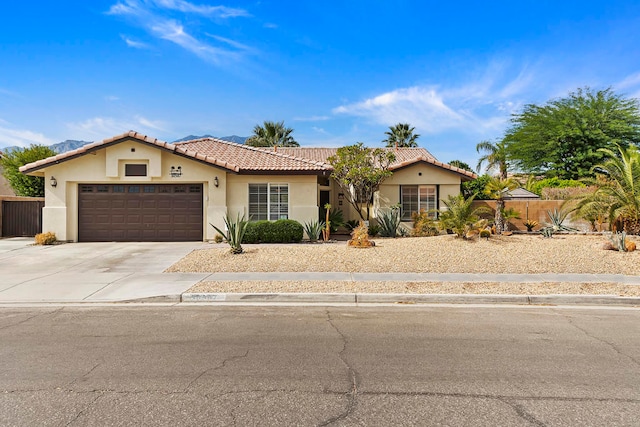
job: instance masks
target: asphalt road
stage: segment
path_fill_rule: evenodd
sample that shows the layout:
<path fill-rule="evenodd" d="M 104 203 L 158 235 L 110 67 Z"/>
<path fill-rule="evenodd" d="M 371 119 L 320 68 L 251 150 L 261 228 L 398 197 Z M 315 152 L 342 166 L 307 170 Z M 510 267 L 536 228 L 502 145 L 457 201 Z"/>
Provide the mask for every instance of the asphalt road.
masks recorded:
<path fill-rule="evenodd" d="M 640 424 L 640 309 L 581 309 L 486 307 L 220 307 L 115 307 L 11 308 L 0 309 L 0 425 L 365 425 L 636 426 Z"/>

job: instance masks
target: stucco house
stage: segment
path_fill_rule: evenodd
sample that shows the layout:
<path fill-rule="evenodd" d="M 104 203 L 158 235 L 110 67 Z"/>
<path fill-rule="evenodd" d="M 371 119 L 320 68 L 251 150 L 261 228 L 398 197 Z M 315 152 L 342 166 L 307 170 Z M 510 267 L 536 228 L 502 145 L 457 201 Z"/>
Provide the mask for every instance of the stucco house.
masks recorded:
<path fill-rule="evenodd" d="M 56 156 L 25 165 L 20 171 L 27 174 L 45 177 L 45 206 L 43 210 L 43 231 L 55 232 L 59 240 L 74 241 L 197 241 L 214 239 L 215 232 L 209 223 L 222 228 L 224 215 L 247 214 L 252 220 L 290 218 L 302 223 L 319 219 L 319 207 L 327 203 L 343 211 L 346 219 L 358 219 L 357 212 L 349 206 L 340 187 L 330 178 L 332 168 L 326 159 L 337 152 L 335 148 L 258 148 L 211 138 L 206 138 L 172 144 L 131 131 Z M 384 182 L 374 201 L 374 210 L 400 204 L 403 220 L 409 221 L 411 213 L 421 208 L 436 209 L 447 195 L 458 194 L 461 181 L 475 178 L 474 174 L 438 161 L 425 148 L 401 148 L 395 149 L 396 161 L 390 166 L 394 174 Z"/>

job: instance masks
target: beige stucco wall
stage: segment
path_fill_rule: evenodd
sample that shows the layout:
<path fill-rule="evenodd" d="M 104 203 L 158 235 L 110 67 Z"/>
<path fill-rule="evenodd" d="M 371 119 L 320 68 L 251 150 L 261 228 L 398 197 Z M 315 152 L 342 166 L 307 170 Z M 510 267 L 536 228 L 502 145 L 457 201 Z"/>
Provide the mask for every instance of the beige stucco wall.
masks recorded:
<path fill-rule="evenodd" d="M 374 215 L 378 208 L 382 208 L 391 206 L 400 203 L 400 185 L 439 185 L 439 204 L 440 208 L 445 208 L 444 204 L 440 201 L 446 200 L 449 195 L 457 195 L 460 191 L 461 177 L 457 174 L 435 166 L 424 163 L 419 163 L 394 172 L 392 176 L 385 180 L 382 184 L 375 200 L 375 204 Z"/>
<path fill-rule="evenodd" d="M 283 183 L 289 185 L 289 218 L 297 221 L 303 224 L 310 221 L 318 220 L 317 178 L 315 175 L 237 175 L 229 174 L 227 178 L 227 204 L 229 213 L 233 218 L 238 214 L 248 216 L 248 203 L 249 199 L 248 188 L 248 184 L 253 183 Z"/>
<path fill-rule="evenodd" d="M 224 230 L 224 217 L 228 212 L 233 218 L 238 213 L 248 213 L 248 183 L 289 183 L 289 217 L 302 223 L 314 220 L 318 218 L 317 179 L 316 175 L 278 175 L 274 176 L 254 175 L 237 175 L 216 167 L 210 166 L 134 140 L 129 140 L 42 170 L 45 177 L 45 207 L 43 211 L 43 231 L 54 231 L 59 240 L 78 241 L 78 184 L 87 183 L 97 184 L 132 183 L 178 183 L 185 184 L 194 183 L 203 184 L 204 209 L 203 234 L 205 240 L 213 239 L 216 233 L 210 223 Z M 143 163 L 148 165 L 148 177 L 124 177 L 124 167 L 125 163 Z M 181 167 L 183 176 L 176 178 L 170 176 L 171 166 Z M 56 178 L 58 185 L 54 188 L 48 184 L 52 175 Z M 218 178 L 218 188 L 214 184 L 214 178 Z"/>
<path fill-rule="evenodd" d="M 101 184 L 112 184 L 120 182 L 131 183 L 158 183 L 203 184 L 204 210 L 203 233 L 204 239 L 212 239 L 214 234 L 208 223 L 224 226 L 222 218 L 226 213 L 226 186 L 227 174 L 224 170 L 194 161 L 146 144 L 131 140 L 52 166 L 44 168 L 45 184 L 45 207 L 43 211 L 43 231 L 54 231 L 59 240 L 78 241 L 78 184 L 84 183 Z M 124 177 L 124 164 L 131 161 L 148 164 L 148 177 Z M 174 178 L 170 176 L 171 166 L 182 166 L 182 176 Z M 49 183 L 52 175 L 56 178 L 58 185 L 54 189 Z M 214 181 L 215 176 L 219 181 L 219 186 L 215 188 Z"/>

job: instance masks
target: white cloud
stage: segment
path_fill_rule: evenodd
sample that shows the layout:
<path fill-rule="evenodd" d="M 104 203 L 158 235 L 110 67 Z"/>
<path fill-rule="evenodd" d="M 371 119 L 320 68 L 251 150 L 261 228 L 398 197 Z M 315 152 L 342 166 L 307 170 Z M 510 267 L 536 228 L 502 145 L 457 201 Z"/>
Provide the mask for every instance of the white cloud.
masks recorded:
<path fill-rule="evenodd" d="M 182 0 L 156 0 L 154 3 L 159 7 L 189 13 L 193 13 L 202 15 L 222 18 L 239 17 L 247 17 L 251 16 L 246 10 L 224 6 L 198 5 Z"/>
<path fill-rule="evenodd" d="M 344 104 L 333 109 L 333 114 L 343 114 L 362 117 L 387 126 L 400 122 L 407 122 L 416 127 L 417 132 L 429 134 L 437 134 L 451 130 L 472 134 L 485 135 L 492 132 L 498 132 L 506 126 L 511 114 L 523 104 L 520 98 L 524 95 L 534 81 L 534 72 L 525 68 L 512 79 L 505 78 L 506 68 L 502 63 L 491 63 L 480 76 L 462 84 L 445 86 L 425 85 L 397 89 L 377 95 L 359 102 Z"/>
<path fill-rule="evenodd" d="M 116 96 L 112 95 L 107 95 L 109 96 L 105 96 L 105 100 L 111 102 L 112 102 L 120 100 L 120 98 Z"/>
<path fill-rule="evenodd" d="M 94 117 L 81 122 L 67 123 L 66 125 L 74 139 L 99 140 L 124 133 L 133 130 L 148 134 L 151 134 L 160 131 L 165 132 L 162 122 L 149 120 L 141 116 L 135 116 L 132 120 L 126 119 L 117 119 L 110 117 Z"/>
<path fill-rule="evenodd" d="M 123 0 L 113 5 L 107 13 L 128 18 L 136 25 L 143 28 L 154 37 L 169 41 L 196 55 L 207 62 L 222 65 L 229 60 L 235 61 L 241 59 L 241 53 L 246 53 L 251 50 L 248 46 L 237 41 L 223 37 L 206 33 L 200 34 L 188 31 L 180 20 L 187 13 L 213 18 L 231 18 L 245 16 L 250 16 L 245 10 L 220 6 L 198 5 L 182 0 L 150 0 L 146 1 L 134 0 Z M 150 48 L 147 44 L 124 37 L 122 38 L 128 46 L 135 48 Z M 208 35 L 223 44 L 218 46 L 200 39 Z M 207 27 L 205 25 L 198 25 L 193 28 Z"/>
<path fill-rule="evenodd" d="M 122 35 L 121 36 L 121 37 L 126 44 L 130 47 L 138 49 L 150 49 L 150 47 L 148 44 L 134 40 L 126 36 Z"/>
<path fill-rule="evenodd" d="M 229 58 L 234 57 L 238 54 L 235 52 L 215 47 L 202 42 L 192 36 L 185 31 L 183 26 L 177 22 L 172 21 L 162 21 L 151 27 L 151 31 L 158 37 L 172 42 L 191 52 L 204 60 L 214 63 L 221 63 L 223 58 Z"/>
<path fill-rule="evenodd" d="M 629 75 L 629 76 L 626 77 L 621 81 L 614 86 L 618 89 L 622 89 L 637 88 L 640 84 L 640 72 Z"/>
<path fill-rule="evenodd" d="M 17 146 L 26 147 L 32 144 L 46 145 L 50 145 L 54 143 L 52 140 L 46 137 L 41 133 L 29 130 L 12 128 L 10 124 L 0 119 L 0 147 Z"/>
<path fill-rule="evenodd" d="M 323 121 L 329 120 L 330 118 L 329 116 L 317 115 L 313 116 L 307 117 L 294 117 L 293 120 L 296 121 L 308 122 Z"/>

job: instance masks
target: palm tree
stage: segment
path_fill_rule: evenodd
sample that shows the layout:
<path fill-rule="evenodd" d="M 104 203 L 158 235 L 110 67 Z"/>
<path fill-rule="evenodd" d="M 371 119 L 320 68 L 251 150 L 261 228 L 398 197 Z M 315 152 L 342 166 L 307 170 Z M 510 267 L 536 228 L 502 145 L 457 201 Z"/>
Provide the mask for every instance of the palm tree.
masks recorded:
<path fill-rule="evenodd" d="M 609 202 L 608 215 L 609 225 L 619 221 L 627 232 L 631 234 L 640 234 L 640 154 L 636 148 L 632 146 L 626 149 L 618 147 L 619 156 L 611 150 L 603 149 L 598 150 L 609 156 L 605 162 L 594 167 L 595 171 L 600 171 L 606 174 L 609 180 L 608 185 L 603 185 L 599 187 L 591 198 L 600 201 L 604 200 Z"/>
<path fill-rule="evenodd" d="M 299 144 L 291 135 L 294 129 L 285 127 L 284 121 L 277 122 L 269 121 L 264 121 L 264 126 L 256 125 L 253 130 L 253 135 L 246 140 L 245 144 L 257 147 L 299 147 Z"/>
<path fill-rule="evenodd" d="M 466 238 L 467 234 L 472 234 L 477 229 L 486 225 L 486 220 L 480 220 L 479 214 L 486 212 L 486 208 L 480 207 L 474 208 L 473 205 L 474 196 L 465 199 L 461 193 L 456 196 L 450 194 L 447 200 L 442 201 L 447 209 L 439 211 L 438 218 L 438 227 L 444 230 L 451 230 L 459 237 Z"/>
<path fill-rule="evenodd" d="M 486 170 L 497 168 L 499 171 L 500 178 L 505 179 L 507 178 L 507 174 L 508 168 L 506 142 L 503 140 L 496 143 L 492 143 L 488 141 L 483 141 L 477 144 L 476 149 L 478 153 L 484 152 L 484 154 L 478 159 L 477 170 L 479 173 L 482 168 L 483 163 L 487 162 Z"/>
<path fill-rule="evenodd" d="M 504 217 L 505 205 L 505 197 L 509 191 L 519 187 L 518 182 L 511 178 L 501 179 L 503 178 L 492 177 L 488 182 L 485 188 L 485 194 L 496 201 L 496 206 L 494 220 L 494 224 L 496 228 L 496 232 L 499 234 L 506 230 L 506 222 Z"/>
<path fill-rule="evenodd" d="M 391 130 L 384 132 L 388 137 L 381 142 L 386 142 L 386 147 L 416 147 L 418 146 L 416 141 L 420 134 L 414 134 L 415 127 L 410 127 L 409 123 L 399 123 L 394 126 L 388 128 Z"/>

